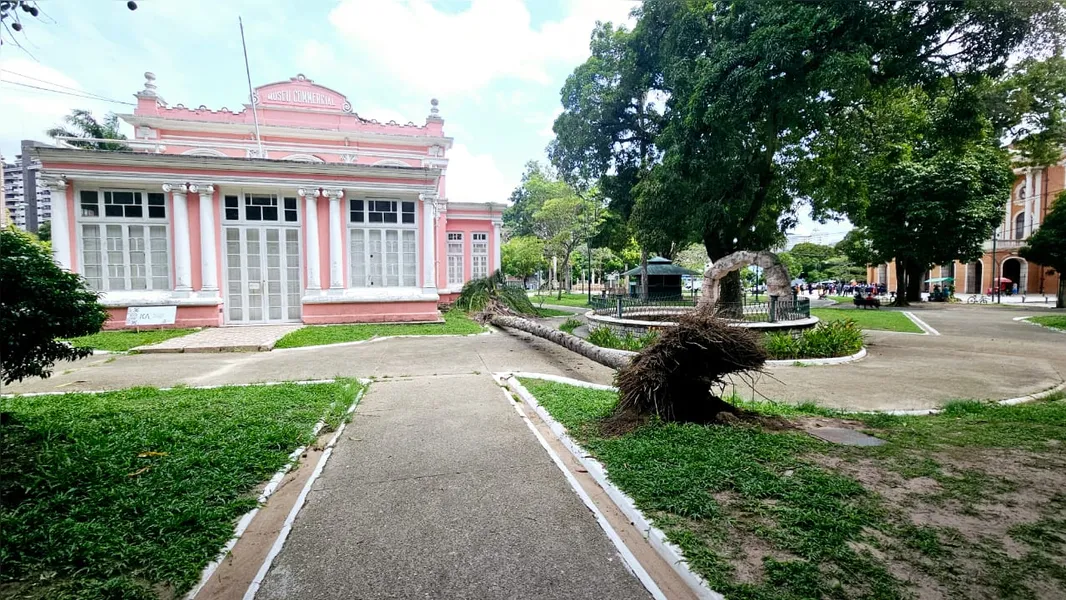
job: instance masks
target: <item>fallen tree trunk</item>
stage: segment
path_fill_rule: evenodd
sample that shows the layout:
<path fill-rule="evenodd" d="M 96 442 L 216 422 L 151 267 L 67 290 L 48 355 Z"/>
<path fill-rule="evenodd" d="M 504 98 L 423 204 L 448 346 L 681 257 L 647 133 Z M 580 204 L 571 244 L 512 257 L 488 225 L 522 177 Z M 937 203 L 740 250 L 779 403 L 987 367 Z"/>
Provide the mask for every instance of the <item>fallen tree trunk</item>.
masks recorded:
<path fill-rule="evenodd" d="M 562 346 L 595 362 L 617 370 L 629 365 L 634 353 L 596 346 L 578 337 L 557 329 L 551 328 L 521 317 L 502 315 L 492 315 L 488 321 L 494 326 L 519 330 L 547 340 Z"/>

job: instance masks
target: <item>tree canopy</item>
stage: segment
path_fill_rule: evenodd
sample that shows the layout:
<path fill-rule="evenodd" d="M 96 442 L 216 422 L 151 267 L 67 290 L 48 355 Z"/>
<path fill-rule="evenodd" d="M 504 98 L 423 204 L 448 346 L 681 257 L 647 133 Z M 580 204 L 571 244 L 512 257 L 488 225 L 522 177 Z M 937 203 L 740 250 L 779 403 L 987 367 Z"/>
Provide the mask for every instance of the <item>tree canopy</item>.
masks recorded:
<path fill-rule="evenodd" d="M 64 137 L 85 139 L 65 140 L 68 144 L 81 148 L 100 150 L 129 150 L 128 146 L 119 142 L 95 141 L 90 140 L 127 140 L 126 136 L 119 131 L 119 117 L 113 113 L 108 113 L 102 121 L 97 121 L 90 111 L 82 109 L 75 109 L 63 119 L 68 126 L 57 126 L 46 131 L 47 135 L 53 138 Z"/>
<path fill-rule="evenodd" d="M 695 3 L 684 0 L 644 0 L 632 31 L 601 24 L 593 34 L 590 58 L 570 75 L 562 93 L 563 112 L 556 120 L 549 156 L 565 178 L 598 182 L 608 199 L 614 221 L 627 224 L 644 249 L 680 248 L 698 239 L 712 260 L 737 250 L 773 247 L 796 220 L 797 201 L 810 201 L 818 219 L 844 215 L 862 221 L 874 195 L 894 177 L 917 176 L 908 193 L 955 190 L 979 199 L 994 195 L 1001 159 L 994 150 L 996 128 L 971 113 L 978 104 L 970 100 L 1004 74 L 1009 56 L 1020 49 L 1045 48 L 1061 39 L 1061 3 L 1057 0 L 988 0 L 981 2 L 770 2 L 759 0 Z M 869 131 L 887 122 L 900 129 L 885 132 L 896 151 L 877 155 L 881 170 L 870 172 L 875 157 L 865 156 L 860 169 L 843 159 L 870 154 Z M 972 189 L 940 178 L 951 155 L 964 160 L 967 174 L 982 178 Z M 904 150 L 933 131 L 949 150 L 918 155 Z M 982 216 L 962 226 L 967 232 L 984 228 Z M 955 119 L 926 117 L 938 111 L 951 113 Z M 918 103 L 914 114 L 901 110 L 907 102 Z M 967 240 L 958 251 L 963 256 L 971 246 Z M 1014 115 L 1024 103 L 1016 96 Z M 960 89 L 946 90 L 946 81 Z"/>

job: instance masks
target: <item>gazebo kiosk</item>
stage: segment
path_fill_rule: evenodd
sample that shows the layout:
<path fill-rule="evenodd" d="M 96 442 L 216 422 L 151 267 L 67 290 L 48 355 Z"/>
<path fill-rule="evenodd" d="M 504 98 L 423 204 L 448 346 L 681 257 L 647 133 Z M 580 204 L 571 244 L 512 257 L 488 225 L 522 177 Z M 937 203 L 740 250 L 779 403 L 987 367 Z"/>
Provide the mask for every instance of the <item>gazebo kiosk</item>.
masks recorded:
<path fill-rule="evenodd" d="M 649 299 L 668 300 L 674 300 L 683 298 L 682 275 L 699 275 L 696 272 L 673 264 L 671 260 L 661 257 L 656 257 L 648 260 L 648 295 Z M 629 297 L 639 297 L 641 288 L 641 266 L 622 273 L 629 278 Z"/>

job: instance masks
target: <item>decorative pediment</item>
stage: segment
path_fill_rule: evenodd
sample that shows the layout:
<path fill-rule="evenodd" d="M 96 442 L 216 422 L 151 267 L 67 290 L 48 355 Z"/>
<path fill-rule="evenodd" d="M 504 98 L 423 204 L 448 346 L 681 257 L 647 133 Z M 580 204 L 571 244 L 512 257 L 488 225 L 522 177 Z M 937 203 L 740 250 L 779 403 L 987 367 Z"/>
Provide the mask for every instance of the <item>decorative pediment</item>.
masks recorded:
<path fill-rule="evenodd" d="M 281 108 L 335 111 L 349 113 L 353 110 L 345 95 L 315 83 L 301 74 L 287 81 L 272 83 L 256 88 L 253 95 L 253 100 L 259 108 Z"/>

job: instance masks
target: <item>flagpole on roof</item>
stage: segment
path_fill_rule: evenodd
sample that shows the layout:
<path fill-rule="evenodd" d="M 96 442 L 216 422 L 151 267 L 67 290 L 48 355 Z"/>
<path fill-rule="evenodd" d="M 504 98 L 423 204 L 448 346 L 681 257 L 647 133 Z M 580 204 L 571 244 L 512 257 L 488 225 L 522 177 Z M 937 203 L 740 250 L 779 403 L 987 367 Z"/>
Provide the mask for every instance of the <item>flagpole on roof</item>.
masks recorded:
<path fill-rule="evenodd" d="M 251 82 L 250 71 L 242 19 L 238 17 L 239 22 L 246 73 L 249 92 L 249 99 L 251 104 L 255 129 L 256 140 L 258 147 L 258 158 L 265 158 L 260 135 L 259 124 L 257 115 L 256 102 Z"/>

